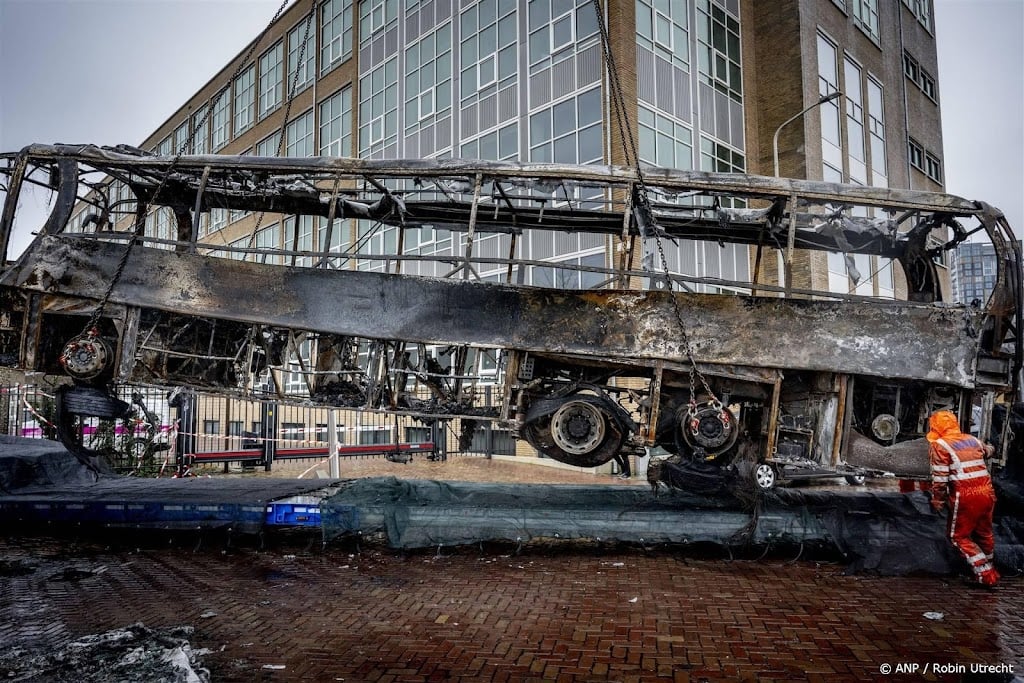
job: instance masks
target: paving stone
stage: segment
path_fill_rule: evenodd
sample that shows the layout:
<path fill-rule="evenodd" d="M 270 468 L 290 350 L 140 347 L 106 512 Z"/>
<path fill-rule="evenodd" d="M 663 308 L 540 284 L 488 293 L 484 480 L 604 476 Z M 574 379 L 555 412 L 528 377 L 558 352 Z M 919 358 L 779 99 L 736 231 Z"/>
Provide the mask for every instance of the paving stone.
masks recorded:
<path fill-rule="evenodd" d="M 1005 664 L 1024 674 L 1024 578 L 1007 577 L 996 592 L 979 592 L 954 577 L 846 576 L 841 565 L 788 560 L 734 561 L 688 557 L 681 550 L 561 545 L 525 547 L 520 554 L 471 548 L 403 554 L 364 544 L 359 553 L 337 547 L 304 551 L 284 547 L 264 549 L 204 542 L 200 547 L 154 542 L 139 550 L 111 543 L 0 536 L 0 557 L 34 566 L 28 574 L 0 575 L 0 641 L 7 647 L 47 648 L 66 644 L 78 637 L 140 622 L 151 628 L 193 625 L 192 647 L 210 649 L 203 661 L 218 682 L 283 681 L 564 681 L 572 683 L 595 681 L 834 681 L 901 680 L 880 675 L 880 665 L 904 663 Z M 505 481 L 572 483 L 609 479 L 610 485 L 638 485 L 607 477 L 465 457 L 448 463 L 415 462 L 409 466 L 370 461 L 359 468 L 375 477 L 389 469 L 422 477 L 443 472 Z M 72 567 L 106 569 L 74 581 L 52 579 Z M 956 681 L 958 675 L 937 675 L 913 680 Z M 945 613 L 941 622 L 923 618 L 930 610 Z M 264 664 L 286 665 L 281 671 L 262 670 Z"/>

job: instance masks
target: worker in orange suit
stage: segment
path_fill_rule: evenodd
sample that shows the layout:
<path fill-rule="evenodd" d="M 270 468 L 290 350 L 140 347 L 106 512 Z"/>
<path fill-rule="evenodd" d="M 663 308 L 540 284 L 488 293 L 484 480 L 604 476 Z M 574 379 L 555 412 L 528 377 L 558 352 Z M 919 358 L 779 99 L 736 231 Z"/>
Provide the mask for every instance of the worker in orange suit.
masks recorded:
<path fill-rule="evenodd" d="M 992 448 L 971 435 L 962 433 L 956 416 L 948 410 L 939 410 L 930 417 L 928 439 L 932 479 L 931 505 L 938 513 L 948 507 L 947 527 L 951 542 L 967 560 L 979 585 L 992 587 L 998 582 L 999 575 L 993 565 L 994 545 L 993 529 L 994 491 L 985 460 Z"/>

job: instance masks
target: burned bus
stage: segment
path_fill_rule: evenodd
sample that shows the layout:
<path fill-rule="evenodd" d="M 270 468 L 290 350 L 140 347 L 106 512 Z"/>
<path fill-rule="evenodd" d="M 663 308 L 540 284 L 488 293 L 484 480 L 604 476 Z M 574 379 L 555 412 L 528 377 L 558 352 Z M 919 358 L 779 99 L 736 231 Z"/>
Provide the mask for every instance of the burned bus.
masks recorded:
<path fill-rule="evenodd" d="M 6 199 L 0 225 L 0 248 L 6 255 L 23 193 L 34 186 L 52 194 L 51 208 L 32 244 L 0 273 L 0 364 L 67 378 L 57 397 L 62 421 L 119 414 L 112 386 L 129 383 L 383 411 L 427 421 L 454 419 L 507 426 L 544 456 L 576 466 L 599 466 L 625 454 L 661 449 L 677 457 L 721 464 L 750 461 L 760 486 L 799 476 L 927 475 L 926 418 L 937 408 L 952 408 L 968 424 L 973 409 L 986 435 L 994 405 L 1017 394 L 1021 365 L 1021 250 L 1001 212 L 987 204 L 944 194 L 755 176 L 641 168 L 453 160 L 379 160 L 229 156 L 156 156 L 128 147 L 36 145 L 1 157 Z M 975 233 L 991 241 L 999 260 L 995 287 L 987 302 L 951 303 L 944 256 Z M 891 291 L 833 286 L 806 268 L 813 261 L 832 263 L 842 282 L 871 282 L 869 269 L 892 268 Z M 712 257 L 726 250 L 735 257 L 730 268 L 687 269 L 683 253 Z M 559 244 L 589 245 L 595 258 L 558 259 Z M 995 433 L 996 464 L 1006 461 L 1008 436 Z M 263 239 L 270 224 L 283 238 Z M 228 242 L 226 224 L 241 225 Z"/>

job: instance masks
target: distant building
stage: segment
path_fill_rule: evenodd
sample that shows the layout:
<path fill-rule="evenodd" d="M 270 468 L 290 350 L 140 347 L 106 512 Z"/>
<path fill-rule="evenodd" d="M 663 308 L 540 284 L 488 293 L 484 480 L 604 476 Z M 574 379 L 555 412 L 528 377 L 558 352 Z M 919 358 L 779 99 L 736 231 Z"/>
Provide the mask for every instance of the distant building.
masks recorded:
<path fill-rule="evenodd" d="M 995 252 L 992 243 L 963 243 L 951 255 L 950 277 L 955 300 L 960 303 L 969 304 L 977 299 L 983 305 L 991 293 L 995 283 L 996 274 L 998 271 Z"/>

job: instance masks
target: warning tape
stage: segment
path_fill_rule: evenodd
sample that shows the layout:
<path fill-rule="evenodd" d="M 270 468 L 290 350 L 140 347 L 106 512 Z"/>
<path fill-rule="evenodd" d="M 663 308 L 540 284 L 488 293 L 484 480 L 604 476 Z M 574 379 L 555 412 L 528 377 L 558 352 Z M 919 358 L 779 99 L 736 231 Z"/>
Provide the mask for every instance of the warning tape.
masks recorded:
<path fill-rule="evenodd" d="M 36 419 L 36 421 L 47 426 L 55 429 L 57 425 L 55 425 L 39 413 L 29 402 L 27 396 L 24 396 L 22 400 L 25 406 Z"/>

